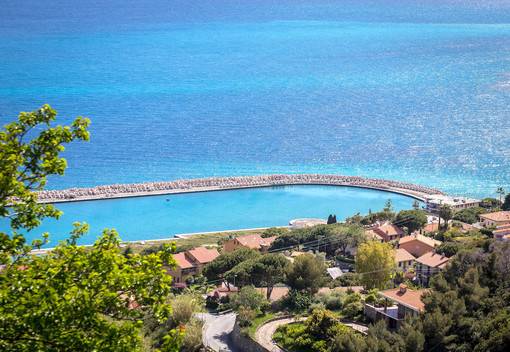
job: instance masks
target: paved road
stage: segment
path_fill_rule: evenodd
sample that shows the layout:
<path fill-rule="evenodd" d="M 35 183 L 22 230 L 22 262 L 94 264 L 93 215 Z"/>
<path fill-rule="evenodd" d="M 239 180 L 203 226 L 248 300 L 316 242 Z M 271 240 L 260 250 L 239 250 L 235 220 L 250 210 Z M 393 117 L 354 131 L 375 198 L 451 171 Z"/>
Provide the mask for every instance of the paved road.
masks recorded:
<path fill-rule="evenodd" d="M 279 325 L 285 325 L 294 322 L 294 318 L 285 318 L 281 319 L 262 324 L 255 332 L 255 339 L 264 347 L 268 350 L 272 352 L 277 352 L 284 351 L 273 341 L 273 336 L 276 330 Z M 304 320 L 305 318 L 300 319 Z"/>
<path fill-rule="evenodd" d="M 238 352 L 231 342 L 229 335 L 233 328 L 235 323 L 236 317 L 235 313 L 231 313 L 222 315 L 203 313 L 198 314 L 200 319 L 205 320 L 205 324 L 203 332 L 203 344 L 210 347 L 216 351 L 227 352 Z"/>

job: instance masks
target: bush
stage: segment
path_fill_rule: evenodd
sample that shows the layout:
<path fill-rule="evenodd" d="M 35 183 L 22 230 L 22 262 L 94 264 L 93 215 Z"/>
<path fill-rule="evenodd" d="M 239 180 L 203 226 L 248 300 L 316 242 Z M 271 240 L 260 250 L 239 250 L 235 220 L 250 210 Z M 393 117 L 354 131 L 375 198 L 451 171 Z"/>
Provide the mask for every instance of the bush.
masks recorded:
<path fill-rule="evenodd" d="M 234 293 L 231 300 L 231 304 L 233 308 L 237 310 L 241 306 L 249 308 L 254 311 L 260 308 L 265 301 L 266 301 L 263 294 L 258 292 L 253 286 L 244 286 L 238 293 Z"/>
<path fill-rule="evenodd" d="M 171 300 L 172 312 L 169 317 L 169 321 L 172 327 L 175 327 L 182 323 L 183 325 L 192 319 L 194 313 L 200 311 L 201 307 L 201 304 L 199 300 L 190 295 L 180 295 Z"/>
<path fill-rule="evenodd" d="M 361 295 L 356 293 L 352 293 L 354 294 L 349 294 L 345 299 L 343 303 L 344 307 L 349 304 L 352 303 L 360 302 L 361 300 Z"/>
<path fill-rule="evenodd" d="M 311 304 L 308 309 L 308 312 L 311 313 L 315 310 L 322 310 L 326 308 L 324 303 L 322 302 L 315 302 Z"/>
<path fill-rule="evenodd" d="M 346 273 L 342 275 L 333 280 L 331 284 L 332 287 L 343 287 L 354 286 L 358 286 L 360 285 L 359 274 L 353 273 Z"/>
<path fill-rule="evenodd" d="M 351 319 L 353 319 L 363 311 L 363 305 L 359 302 L 351 302 L 344 306 L 343 311 L 342 311 L 345 316 Z"/>
<path fill-rule="evenodd" d="M 377 298 L 375 294 L 372 294 L 368 295 L 365 299 L 365 303 L 370 304 L 372 304 L 377 301 Z"/>
<path fill-rule="evenodd" d="M 185 326 L 186 332 L 179 347 L 179 352 L 196 352 L 201 348 L 202 344 L 202 323 L 199 319 L 194 319 Z"/>
<path fill-rule="evenodd" d="M 336 258 L 339 262 L 347 263 L 351 264 L 355 264 L 355 260 L 353 259 L 348 258 L 340 255 L 337 255 Z"/>
<path fill-rule="evenodd" d="M 207 297 L 205 305 L 206 308 L 214 310 L 218 308 L 219 304 L 213 297 Z"/>
<path fill-rule="evenodd" d="M 281 307 L 284 309 L 288 308 L 288 309 L 301 311 L 302 310 L 307 310 L 310 305 L 311 305 L 312 301 L 312 296 L 309 292 L 305 291 L 302 292 L 294 289 L 291 289 L 288 294 L 281 299 Z"/>
<path fill-rule="evenodd" d="M 241 327 L 245 327 L 253 325 L 252 324 L 252 322 L 255 317 L 255 312 L 254 314 L 253 310 L 248 307 L 240 306 L 237 312 L 237 316 L 238 322 Z"/>
<path fill-rule="evenodd" d="M 343 306 L 344 301 L 347 295 L 346 293 L 341 291 L 336 290 L 329 293 L 323 294 L 316 296 L 316 301 L 323 304 L 326 309 L 333 310 L 338 310 L 342 308 Z"/>

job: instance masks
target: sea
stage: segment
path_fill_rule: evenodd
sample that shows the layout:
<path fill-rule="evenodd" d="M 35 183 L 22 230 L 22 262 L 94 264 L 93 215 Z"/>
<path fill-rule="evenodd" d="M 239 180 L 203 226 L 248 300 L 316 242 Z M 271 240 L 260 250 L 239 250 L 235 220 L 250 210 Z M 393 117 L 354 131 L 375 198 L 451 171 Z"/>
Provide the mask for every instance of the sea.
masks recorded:
<path fill-rule="evenodd" d="M 326 173 L 391 179 L 429 186 L 457 196 L 495 197 L 498 186 L 510 191 L 510 1 L 506 0 L 313 0 L 108 0 L 21 0 L 0 2 L 0 125 L 15 120 L 21 111 L 32 111 L 47 103 L 58 112 L 57 124 L 70 124 L 76 116 L 91 118 L 89 143 L 71 143 L 63 154 L 69 164 L 65 176 L 50 177 L 47 189 L 54 189 L 206 177 L 293 173 Z"/>

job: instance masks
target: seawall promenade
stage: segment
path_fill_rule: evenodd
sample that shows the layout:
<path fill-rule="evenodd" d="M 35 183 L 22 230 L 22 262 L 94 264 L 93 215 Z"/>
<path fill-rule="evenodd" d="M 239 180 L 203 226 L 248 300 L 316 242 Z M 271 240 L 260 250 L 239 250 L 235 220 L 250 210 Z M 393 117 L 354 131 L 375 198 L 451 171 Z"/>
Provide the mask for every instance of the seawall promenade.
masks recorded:
<path fill-rule="evenodd" d="M 295 174 L 291 175 L 275 174 L 273 175 L 226 177 L 216 177 L 196 179 L 188 179 L 163 182 L 152 182 L 133 184 L 121 184 L 98 186 L 90 188 L 75 188 L 64 190 L 47 190 L 37 192 L 39 203 L 52 203 L 120 198 L 143 196 L 223 190 L 248 188 L 296 185 L 328 185 L 366 188 L 402 194 L 421 200 L 428 194 L 445 194 L 437 189 L 397 181 L 350 176 L 314 174 Z"/>

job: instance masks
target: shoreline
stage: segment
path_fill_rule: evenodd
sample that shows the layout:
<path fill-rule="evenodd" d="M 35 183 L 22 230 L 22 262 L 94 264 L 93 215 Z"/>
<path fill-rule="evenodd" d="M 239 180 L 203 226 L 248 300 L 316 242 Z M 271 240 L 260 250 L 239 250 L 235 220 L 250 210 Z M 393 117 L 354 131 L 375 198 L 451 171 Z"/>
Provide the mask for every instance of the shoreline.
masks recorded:
<path fill-rule="evenodd" d="M 38 199 L 37 203 L 55 203 L 102 200 L 162 195 L 228 190 L 301 185 L 323 185 L 352 187 L 370 189 L 405 195 L 423 201 L 428 194 L 445 194 L 436 189 L 404 182 L 381 179 L 376 179 L 353 176 L 310 174 L 300 174 L 288 175 L 277 174 L 273 175 L 228 177 L 218 177 L 195 179 L 178 180 L 163 182 L 152 182 L 118 185 L 108 185 L 89 188 L 75 188 L 63 190 L 41 191 L 36 192 Z"/>
<path fill-rule="evenodd" d="M 177 241 L 187 239 L 193 236 L 199 235 L 203 235 L 225 233 L 229 233 L 249 231 L 260 231 L 268 229 L 272 227 L 281 228 L 286 228 L 290 229 L 292 227 L 290 226 L 274 226 L 255 228 L 242 229 L 226 230 L 215 231 L 201 232 L 191 233 L 177 234 L 173 237 L 157 239 L 136 240 L 132 241 L 120 241 L 120 247 L 127 246 L 134 244 L 135 245 L 145 245 L 149 246 L 159 242 L 172 241 L 170 242 Z M 55 249 L 55 246 L 50 248 L 44 248 L 37 250 L 33 250 L 29 253 L 34 255 L 45 254 Z M 77 245 L 80 247 L 92 247 L 94 244 L 89 244 L 87 245 Z"/>

